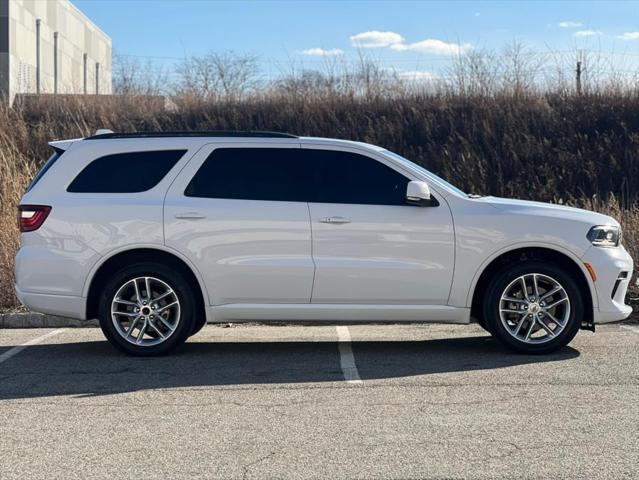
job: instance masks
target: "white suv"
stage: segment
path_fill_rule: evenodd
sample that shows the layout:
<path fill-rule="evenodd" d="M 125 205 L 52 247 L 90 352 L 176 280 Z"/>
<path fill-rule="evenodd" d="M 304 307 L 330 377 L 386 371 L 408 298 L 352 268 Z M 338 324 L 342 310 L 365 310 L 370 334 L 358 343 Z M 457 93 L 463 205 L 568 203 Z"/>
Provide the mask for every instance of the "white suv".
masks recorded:
<path fill-rule="evenodd" d="M 276 321 L 377 322 L 444 322 L 466 324 L 474 319 L 512 350 L 529 353 L 550 352 L 569 343 L 580 327 L 593 330 L 595 324 L 625 319 L 633 310 L 623 302 L 634 264 L 621 243 L 620 225 L 610 217 L 584 210 L 534 202 L 470 196 L 425 169 L 387 150 L 363 143 L 262 132 L 159 133 L 119 134 L 100 132 L 92 137 L 50 143 L 55 152 L 34 180 L 19 205 L 22 246 L 16 257 L 16 293 L 25 305 L 36 311 L 81 319 L 98 318 L 105 336 L 117 347 L 132 355 L 165 354 L 202 328 L 206 322 Z"/>

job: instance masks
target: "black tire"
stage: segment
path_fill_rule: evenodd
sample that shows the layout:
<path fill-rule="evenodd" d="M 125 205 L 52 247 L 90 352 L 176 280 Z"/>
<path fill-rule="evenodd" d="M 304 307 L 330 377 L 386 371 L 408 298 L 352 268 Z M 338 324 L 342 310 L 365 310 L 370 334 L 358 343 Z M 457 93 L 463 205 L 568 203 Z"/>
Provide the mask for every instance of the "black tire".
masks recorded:
<path fill-rule="evenodd" d="M 541 354 L 550 353 L 567 345 L 576 335 L 581 325 L 584 314 L 584 307 L 583 296 L 575 279 L 564 268 L 542 261 L 527 261 L 506 266 L 496 274 L 488 288 L 483 307 L 483 318 L 485 319 L 487 328 L 497 340 L 515 352 L 527 354 Z M 502 295 L 507 287 L 520 276 L 535 273 L 548 276 L 557 281 L 564 289 L 569 301 L 570 309 L 566 323 L 562 331 L 543 343 L 528 343 L 513 336 L 502 322 L 499 308 Z"/>
<path fill-rule="evenodd" d="M 490 332 L 490 331 L 483 316 L 480 317 L 476 318 L 475 319 L 475 323 L 478 325 L 487 332 L 491 334 L 492 336 L 492 332 Z"/>
<path fill-rule="evenodd" d="M 193 328 L 189 336 L 190 337 L 200 332 L 204 327 L 207 324 L 206 319 L 206 315 L 203 314 L 202 317 L 198 318 L 195 319 Z"/>
<path fill-rule="evenodd" d="M 160 264 L 149 262 L 144 262 L 124 267 L 113 274 L 103 287 L 99 298 L 98 313 L 101 328 L 105 336 L 113 346 L 125 353 L 135 356 L 158 356 L 167 354 L 185 342 L 193 329 L 195 319 L 196 305 L 191 286 L 181 273 Z M 111 304 L 120 287 L 134 278 L 146 276 L 153 277 L 166 283 L 174 291 L 179 303 L 180 310 L 177 324 L 174 331 L 162 342 L 156 345 L 135 345 L 126 340 L 117 330 L 111 318 Z"/>

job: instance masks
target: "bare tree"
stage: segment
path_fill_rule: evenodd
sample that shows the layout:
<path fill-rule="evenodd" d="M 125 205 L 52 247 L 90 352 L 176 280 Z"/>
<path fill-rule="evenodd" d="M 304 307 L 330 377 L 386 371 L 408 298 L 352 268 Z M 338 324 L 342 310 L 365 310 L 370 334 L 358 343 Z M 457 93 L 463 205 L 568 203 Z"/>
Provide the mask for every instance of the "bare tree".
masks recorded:
<path fill-rule="evenodd" d="M 361 94 L 367 97 L 372 97 L 397 93 L 402 85 L 395 71 L 383 67 L 381 60 L 372 58 L 366 54 L 362 49 L 358 49 L 358 62 L 354 72 L 350 75 L 355 85 L 356 90 Z"/>
<path fill-rule="evenodd" d="M 320 67 L 311 69 L 298 69 L 294 59 L 289 63 L 290 70 L 282 74 L 280 78 L 272 83 L 272 87 L 275 92 L 281 94 L 291 94 L 297 96 L 323 96 L 327 98 L 350 97 L 368 98 L 379 96 L 397 96 L 403 92 L 404 83 L 393 69 L 384 67 L 381 61 L 368 55 L 363 50 L 358 50 L 358 55 L 354 62 L 346 58 L 325 57 Z"/>
<path fill-rule="evenodd" d="M 504 91 L 515 96 L 520 96 L 533 90 L 538 83 L 538 78 L 545 60 L 545 56 L 536 54 L 528 49 L 521 42 L 515 41 L 505 47 L 500 58 L 500 63 L 502 79 L 502 86 Z"/>
<path fill-rule="evenodd" d="M 154 66 L 151 62 L 142 62 L 138 58 L 115 54 L 113 60 L 113 87 L 114 93 L 122 95 L 159 95 L 165 93 L 168 82 L 168 74 L 163 68 Z"/>
<path fill-rule="evenodd" d="M 489 50 L 470 50 L 469 52 L 455 56 L 453 59 L 453 65 L 451 69 L 451 87 L 453 91 L 461 95 L 476 96 L 474 95 L 488 96 L 494 94 L 497 89 L 497 79 L 499 75 L 499 67 L 498 60 L 495 54 Z"/>
<path fill-rule="evenodd" d="M 340 80 L 340 76 L 330 77 L 317 70 L 300 70 L 284 75 L 274 82 L 273 87 L 276 92 L 282 95 L 299 97 L 302 96 L 307 97 L 311 95 L 320 95 L 341 90 L 339 85 Z"/>
<path fill-rule="evenodd" d="M 195 96 L 208 99 L 213 98 L 242 99 L 258 85 L 258 57 L 252 54 L 241 54 L 228 51 L 226 52 L 213 52 L 200 56 L 194 56 L 186 58 L 177 66 L 178 81 L 176 87 L 177 93 Z"/>

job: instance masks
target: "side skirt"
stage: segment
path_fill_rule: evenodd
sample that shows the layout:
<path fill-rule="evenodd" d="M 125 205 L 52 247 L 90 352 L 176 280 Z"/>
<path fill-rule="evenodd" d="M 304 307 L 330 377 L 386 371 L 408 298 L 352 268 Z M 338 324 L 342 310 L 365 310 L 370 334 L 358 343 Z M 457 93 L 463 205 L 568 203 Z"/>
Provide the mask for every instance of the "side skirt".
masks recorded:
<path fill-rule="evenodd" d="M 210 306 L 211 315 L 213 323 L 230 322 L 271 321 L 277 322 L 286 321 L 293 322 L 297 321 L 340 322 L 436 322 L 460 324 L 470 324 L 470 309 L 443 305 L 365 305 L 343 304 L 226 304 L 222 305 Z"/>

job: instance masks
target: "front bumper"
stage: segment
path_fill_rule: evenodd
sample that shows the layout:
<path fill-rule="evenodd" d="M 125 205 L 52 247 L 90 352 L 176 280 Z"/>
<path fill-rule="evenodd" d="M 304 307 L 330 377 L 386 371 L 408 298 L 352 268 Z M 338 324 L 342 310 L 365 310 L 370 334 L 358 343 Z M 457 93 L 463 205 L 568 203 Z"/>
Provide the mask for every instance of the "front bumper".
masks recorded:
<path fill-rule="evenodd" d="M 596 306 L 593 311 L 593 319 L 595 324 L 605 323 L 623 320 L 632 313 L 632 307 L 625 304 L 625 297 L 633 272 L 633 259 L 623 247 L 609 248 L 591 246 L 582 258 L 583 262 L 588 263 L 593 267 L 597 278 L 594 284 L 596 295 Z"/>

